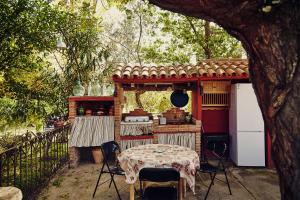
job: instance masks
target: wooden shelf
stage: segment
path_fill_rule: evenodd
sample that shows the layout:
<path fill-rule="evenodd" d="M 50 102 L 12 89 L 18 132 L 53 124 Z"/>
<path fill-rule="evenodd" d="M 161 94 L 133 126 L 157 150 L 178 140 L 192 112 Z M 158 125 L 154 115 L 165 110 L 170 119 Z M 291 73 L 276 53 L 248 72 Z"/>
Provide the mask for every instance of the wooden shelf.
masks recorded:
<path fill-rule="evenodd" d="M 71 96 L 68 98 L 69 102 L 72 101 L 80 102 L 81 101 L 114 101 L 114 96 Z"/>
<path fill-rule="evenodd" d="M 120 136 L 121 138 L 121 140 L 137 140 L 148 139 L 152 139 L 155 137 L 152 135 L 140 135 L 134 136 L 128 135 L 130 136 Z"/>

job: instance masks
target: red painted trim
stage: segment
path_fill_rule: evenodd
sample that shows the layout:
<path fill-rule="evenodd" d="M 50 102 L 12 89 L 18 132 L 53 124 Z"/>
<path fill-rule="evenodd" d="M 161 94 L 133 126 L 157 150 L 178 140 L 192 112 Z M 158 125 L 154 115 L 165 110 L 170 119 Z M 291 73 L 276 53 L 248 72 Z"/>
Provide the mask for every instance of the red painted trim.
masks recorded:
<path fill-rule="evenodd" d="M 201 81 L 210 80 L 208 81 L 219 80 L 245 80 L 249 79 L 249 76 L 247 75 L 241 75 L 239 76 L 230 76 L 214 77 L 199 77 L 199 80 Z"/>
<path fill-rule="evenodd" d="M 121 140 L 137 140 L 148 139 L 152 139 L 155 137 L 152 135 L 143 135 L 133 136 L 129 135 L 131 136 L 120 136 Z"/>
<path fill-rule="evenodd" d="M 114 97 L 112 96 L 72 96 L 67 99 L 70 101 L 114 101 Z"/>
<path fill-rule="evenodd" d="M 197 101 L 197 94 L 196 96 L 197 90 L 192 90 L 192 116 L 196 117 L 198 112 Z"/>
<path fill-rule="evenodd" d="M 124 83 L 174 83 L 187 82 L 191 82 L 196 81 L 199 79 L 195 77 L 191 77 L 189 78 L 185 77 L 183 78 L 113 78 L 114 83 L 115 82 Z"/>
<path fill-rule="evenodd" d="M 246 75 L 241 75 L 239 76 L 224 76 L 216 77 L 218 76 L 208 77 L 183 77 L 159 78 L 152 78 L 154 77 L 148 78 L 124 78 L 113 77 L 113 81 L 115 82 L 124 83 L 173 83 L 188 82 L 201 80 L 205 81 L 206 80 L 214 81 L 212 80 L 248 80 L 250 76 Z"/>
<path fill-rule="evenodd" d="M 200 120 L 202 119 L 202 97 L 200 93 L 201 89 L 200 83 L 198 80 L 196 89 L 192 91 L 192 114 L 195 119 Z"/>
<path fill-rule="evenodd" d="M 196 102 L 197 108 L 197 114 L 194 118 L 198 120 L 201 120 L 202 118 L 202 97 L 200 91 L 201 93 L 201 86 L 200 81 L 198 81 L 197 86 L 196 96 L 196 100 L 197 104 Z"/>
<path fill-rule="evenodd" d="M 161 132 L 157 131 L 152 133 L 155 134 L 173 134 L 184 133 L 188 133 L 186 134 L 191 133 L 197 134 L 196 133 L 198 132 L 192 131 L 186 130 L 188 131 L 177 131 L 165 132 Z"/>

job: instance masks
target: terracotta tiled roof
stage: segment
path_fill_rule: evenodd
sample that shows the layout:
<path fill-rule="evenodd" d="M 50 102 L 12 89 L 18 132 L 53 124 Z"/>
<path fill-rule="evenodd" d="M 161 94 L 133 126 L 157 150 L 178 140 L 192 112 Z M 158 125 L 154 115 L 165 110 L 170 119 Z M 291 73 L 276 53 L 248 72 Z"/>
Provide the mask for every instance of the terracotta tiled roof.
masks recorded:
<path fill-rule="evenodd" d="M 191 65 L 187 64 L 185 65 L 165 65 L 167 66 L 159 65 L 149 65 L 141 66 L 132 64 L 124 65 L 118 65 L 115 69 L 113 73 L 113 77 L 116 78 L 128 79 L 129 78 L 141 78 L 145 79 L 150 78 L 178 78 L 203 77 L 221 77 L 228 76 L 232 77 L 241 76 L 248 76 L 249 73 L 248 68 L 248 60 L 244 59 L 221 59 L 215 60 L 211 59 L 209 60 L 204 60 L 200 62 L 196 65 Z"/>

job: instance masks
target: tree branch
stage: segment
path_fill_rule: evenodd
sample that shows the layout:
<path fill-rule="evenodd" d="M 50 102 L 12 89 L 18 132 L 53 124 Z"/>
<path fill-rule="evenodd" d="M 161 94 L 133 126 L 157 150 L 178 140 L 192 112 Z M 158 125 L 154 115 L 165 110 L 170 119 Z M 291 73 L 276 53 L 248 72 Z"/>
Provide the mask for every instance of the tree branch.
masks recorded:
<path fill-rule="evenodd" d="M 204 51 L 206 55 L 206 50 L 205 45 L 204 45 L 199 37 L 198 31 L 197 30 L 191 19 L 188 17 L 186 17 L 186 18 L 190 25 L 194 33 L 196 38 L 198 41 L 198 43 L 203 50 L 204 50 Z M 207 54 L 206 57 L 208 57 Z"/>
<path fill-rule="evenodd" d="M 143 30 L 142 23 L 142 16 L 141 11 L 139 12 L 141 13 L 137 14 L 139 18 L 139 37 L 137 46 L 136 51 L 138 58 L 138 60 L 141 67 L 142 65 L 142 63 L 139 52 L 140 50 L 140 44 Z M 139 4 L 139 9 L 141 10 L 141 4 Z"/>

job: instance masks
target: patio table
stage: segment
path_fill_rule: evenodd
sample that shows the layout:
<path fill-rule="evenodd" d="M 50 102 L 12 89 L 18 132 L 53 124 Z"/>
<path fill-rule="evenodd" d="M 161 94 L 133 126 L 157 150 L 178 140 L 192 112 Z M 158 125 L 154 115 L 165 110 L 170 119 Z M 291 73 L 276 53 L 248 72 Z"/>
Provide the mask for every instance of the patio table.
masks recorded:
<path fill-rule="evenodd" d="M 126 150 L 119 154 L 118 159 L 120 163 L 121 168 L 125 171 L 126 181 L 130 186 L 130 200 L 134 200 L 134 183 L 138 180 L 139 171 L 143 168 L 151 167 L 158 168 L 173 168 L 177 169 L 180 173 L 181 180 L 180 193 L 180 199 L 182 199 L 182 193 L 183 183 L 186 181 L 193 192 L 195 187 L 195 179 L 196 169 L 200 164 L 199 159 L 199 155 L 194 151 L 187 147 L 180 146 L 176 145 L 162 144 L 149 144 L 147 145 L 142 145 L 131 148 Z"/>

